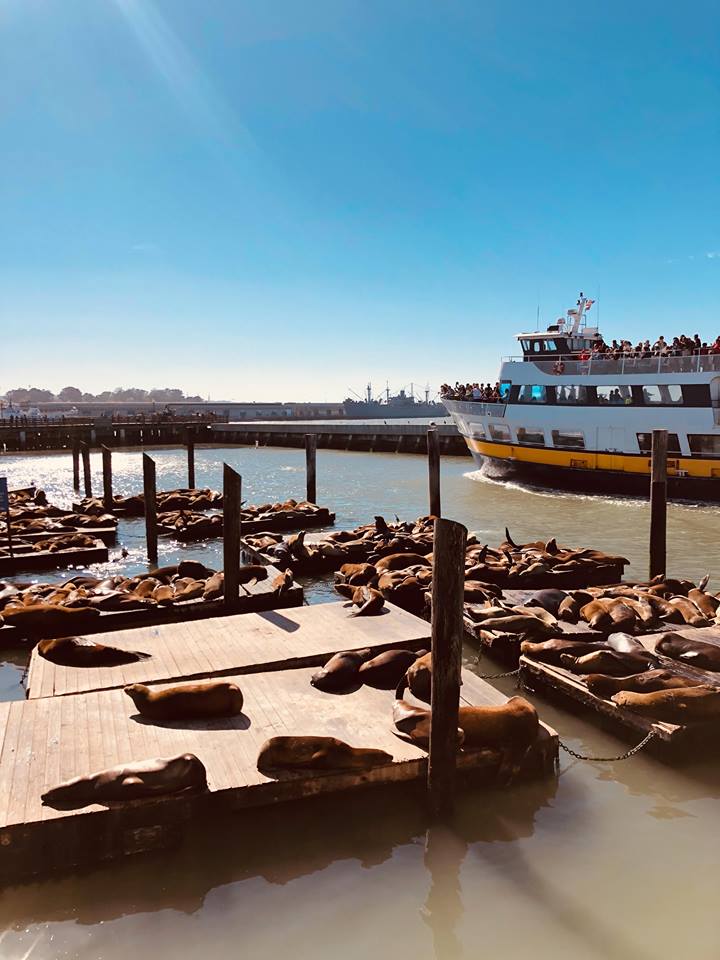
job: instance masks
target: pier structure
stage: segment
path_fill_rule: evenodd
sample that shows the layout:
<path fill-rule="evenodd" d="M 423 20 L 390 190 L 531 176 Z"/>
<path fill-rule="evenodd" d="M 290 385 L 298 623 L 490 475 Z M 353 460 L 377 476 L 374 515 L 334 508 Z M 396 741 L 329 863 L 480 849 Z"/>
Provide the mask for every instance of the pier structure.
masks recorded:
<path fill-rule="evenodd" d="M 54 666 L 33 657 L 30 700 L 0 704 L 0 781 L 5 785 L 0 798 L 0 880 L 6 882 L 166 846 L 192 831 L 194 825 L 223 813 L 335 792 L 348 794 L 371 785 L 423 780 L 427 770 L 427 752 L 397 736 L 392 721 L 393 692 L 363 685 L 345 695 L 327 694 L 310 685 L 313 670 L 339 649 L 402 647 L 416 649 L 428 643 L 429 624 L 390 605 L 380 618 L 349 618 L 346 606 L 336 603 L 262 614 L 234 616 L 192 625 L 183 630 L 134 631 L 111 637 L 114 644 L 147 651 L 151 658 L 133 666 L 92 671 Z M 197 755 L 207 770 L 208 790 L 121 803 L 95 804 L 72 810 L 59 810 L 41 803 L 42 793 L 68 779 L 118 765 L 188 752 Z M 244 695 L 243 714 L 223 719 L 154 723 L 140 717 L 120 685 L 129 680 L 131 667 L 143 669 L 132 676 L 157 687 L 183 679 L 219 677 L 238 683 Z M 267 775 L 256 768 L 259 749 L 268 738 L 281 735 L 333 736 L 354 746 L 379 748 L 391 755 L 391 761 L 369 770 L 303 770 Z M 521 775 L 528 779 L 554 775 L 557 756 L 557 735 L 543 723 L 538 740 L 524 760 Z M 463 751 L 458 757 L 458 774 L 481 782 L 496 783 L 498 755 L 490 751 Z M 465 669 L 461 694 L 463 705 L 503 704 L 508 698 Z"/>

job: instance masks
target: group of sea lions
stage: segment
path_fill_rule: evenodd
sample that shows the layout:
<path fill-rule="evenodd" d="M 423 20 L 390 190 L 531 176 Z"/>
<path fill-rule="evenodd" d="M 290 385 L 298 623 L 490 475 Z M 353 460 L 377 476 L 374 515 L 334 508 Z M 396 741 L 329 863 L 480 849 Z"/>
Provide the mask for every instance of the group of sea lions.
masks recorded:
<path fill-rule="evenodd" d="M 131 576 L 115 575 L 103 579 L 85 574 L 74 576 L 60 584 L 34 584 L 22 585 L 0 582 L 0 622 L 20 628 L 28 635 L 49 636 L 81 633 L 92 626 L 92 621 L 103 612 L 147 609 L 156 606 L 167 606 L 190 601 L 213 601 L 224 597 L 224 574 L 193 560 L 183 560 L 178 564 L 154 569 L 147 573 Z M 268 578 L 268 568 L 257 563 L 240 566 L 239 579 L 242 588 Z M 284 595 L 293 584 L 292 573 L 287 571 L 273 578 L 272 589 L 278 596 Z"/>
<path fill-rule="evenodd" d="M 265 523 L 286 528 L 303 525 L 313 521 L 324 522 L 323 517 L 331 518 L 325 509 L 306 501 L 297 502 L 291 499 L 281 503 L 254 505 L 244 505 L 241 512 L 241 522 Z M 158 516 L 159 531 L 182 540 L 197 540 L 223 536 L 223 517 L 219 514 L 206 514 L 191 510 L 181 509 L 170 512 L 164 512 Z"/>
<path fill-rule="evenodd" d="M 48 536 L 58 534 L 70 534 L 80 531 L 92 532 L 94 530 L 104 529 L 117 526 L 117 519 L 108 513 L 98 516 L 86 516 L 75 513 L 64 513 L 56 517 L 28 517 L 11 519 L 10 527 L 12 535 L 21 537 L 30 534 L 47 534 Z M 7 521 L 0 521 L 0 534 L 7 536 Z"/>
<path fill-rule="evenodd" d="M 156 496 L 156 504 L 158 513 L 181 510 L 192 511 L 199 511 L 222 508 L 223 498 L 222 493 L 206 488 L 182 488 L 169 491 L 157 491 Z M 143 516 L 145 511 L 144 504 L 144 495 L 141 493 L 128 496 L 113 495 L 113 510 L 126 516 Z M 81 512 L 91 516 L 104 513 L 104 505 L 102 499 L 90 497 L 80 501 L 79 507 Z"/>

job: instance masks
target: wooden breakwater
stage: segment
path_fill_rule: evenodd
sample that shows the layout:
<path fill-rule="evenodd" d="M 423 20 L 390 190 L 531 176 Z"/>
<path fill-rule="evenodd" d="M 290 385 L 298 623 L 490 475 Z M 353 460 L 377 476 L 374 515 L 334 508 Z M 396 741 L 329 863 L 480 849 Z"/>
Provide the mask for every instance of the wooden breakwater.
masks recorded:
<path fill-rule="evenodd" d="M 106 446 L 111 448 L 159 445 L 181 446 L 187 443 L 189 436 L 194 443 L 212 443 L 215 439 L 210 430 L 211 424 L 194 420 L 185 421 L 149 422 L 131 421 L 123 422 L 101 419 L 84 423 L 65 423 L 57 421 L 6 424 L 0 422 L 0 451 L 11 452 L 72 449 L 83 443 L 94 449 Z"/>
<path fill-rule="evenodd" d="M 261 423 L 243 422 L 239 423 L 213 424 L 209 431 L 213 441 L 219 445 L 232 444 L 268 446 L 305 447 L 307 434 L 316 437 L 317 447 L 337 450 L 401 453 L 428 454 L 427 442 L 428 424 L 363 423 Z M 439 454 L 469 456 L 464 439 L 453 424 L 441 424 L 436 427 Z"/>

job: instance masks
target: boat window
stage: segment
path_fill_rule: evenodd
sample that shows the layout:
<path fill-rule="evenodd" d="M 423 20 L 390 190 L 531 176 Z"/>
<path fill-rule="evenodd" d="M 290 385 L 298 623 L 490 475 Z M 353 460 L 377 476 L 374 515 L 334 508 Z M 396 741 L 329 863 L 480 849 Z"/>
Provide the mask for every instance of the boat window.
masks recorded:
<path fill-rule="evenodd" d="M 584 449 L 585 445 L 583 433 L 579 431 L 557 430 L 553 430 L 552 435 L 553 445 L 557 447 Z"/>
<path fill-rule="evenodd" d="M 530 341 L 526 339 L 522 339 L 524 340 L 521 340 L 521 345 L 524 352 L 528 352 L 530 349 Z"/>
<path fill-rule="evenodd" d="M 644 403 L 649 405 L 653 404 L 666 405 L 683 403 L 682 389 L 680 385 L 655 385 L 643 386 L 643 395 Z"/>
<path fill-rule="evenodd" d="M 567 386 L 563 385 L 556 388 L 556 403 L 561 404 L 585 404 L 589 403 L 588 390 L 584 385 L 571 385 Z"/>
<path fill-rule="evenodd" d="M 544 341 L 534 340 L 532 343 L 532 347 L 534 352 L 543 352 L 544 346 Z"/>
<path fill-rule="evenodd" d="M 518 402 L 523 403 L 546 403 L 546 387 L 543 385 L 521 385 L 519 391 Z"/>
<path fill-rule="evenodd" d="M 474 421 L 469 425 L 471 426 L 472 436 L 475 439 L 486 439 L 486 432 L 484 426 L 480 423 Z"/>
<path fill-rule="evenodd" d="M 689 434 L 688 437 L 689 446 L 692 454 L 703 457 L 711 457 L 720 456 L 720 435 L 710 434 Z"/>
<path fill-rule="evenodd" d="M 501 381 L 499 387 L 499 392 L 500 396 L 503 401 L 507 401 L 509 394 L 511 385 L 511 381 Z"/>
<path fill-rule="evenodd" d="M 603 405 L 607 404 L 614 405 L 631 405 L 633 402 L 631 387 L 627 385 L 615 386 L 598 385 L 596 389 L 597 391 L 597 400 L 598 404 Z"/>
<path fill-rule="evenodd" d="M 544 436 L 544 431 L 537 427 L 526 428 L 524 427 L 517 427 L 517 442 L 524 444 L 531 444 L 544 446 L 545 441 Z"/>
<path fill-rule="evenodd" d="M 636 434 L 641 454 L 650 455 L 652 448 L 652 434 L 648 432 Z M 674 454 L 681 455 L 682 452 L 680 446 L 678 435 L 674 433 L 668 433 L 668 452 Z"/>
<path fill-rule="evenodd" d="M 490 424 L 489 428 L 492 439 L 502 441 L 508 441 L 511 439 L 510 434 L 510 430 L 508 426 L 500 424 Z"/>
<path fill-rule="evenodd" d="M 546 343 L 546 349 L 549 351 L 553 351 L 553 352 L 557 350 L 556 344 L 554 340 L 547 340 Z"/>

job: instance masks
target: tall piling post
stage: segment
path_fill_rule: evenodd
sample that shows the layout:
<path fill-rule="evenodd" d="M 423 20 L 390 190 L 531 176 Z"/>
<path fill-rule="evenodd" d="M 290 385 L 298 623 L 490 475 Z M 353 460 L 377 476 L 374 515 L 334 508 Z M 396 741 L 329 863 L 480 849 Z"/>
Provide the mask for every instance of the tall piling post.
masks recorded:
<path fill-rule="evenodd" d="M 450 813 L 454 804 L 458 719 L 461 678 L 463 624 L 464 570 L 467 530 L 461 523 L 439 518 L 435 523 L 433 555 L 432 608 L 432 667 L 431 724 L 427 783 L 429 810 L 434 817 Z"/>
<path fill-rule="evenodd" d="M 306 465 L 306 500 L 311 503 L 317 504 L 316 471 L 317 434 L 305 434 L 305 441 Z"/>
<path fill-rule="evenodd" d="M 195 488 L 195 445 L 192 432 L 188 428 L 186 438 L 188 474 L 188 486 L 191 490 Z"/>
<path fill-rule="evenodd" d="M 440 463 L 439 440 L 438 434 L 436 428 L 430 428 L 427 432 L 427 442 L 429 485 L 429 511 L 432 516 L 441 517 L 440 481 Z"/>
<path fill-rule="evenodd" d="M 143 454 L 143 483 L 147 552 L 148 558 L 151 563 L 157 565 L 158 559 L 157 503 L 156 492 L 156 466 L 154 461 L 148 454 Z"/>
<path fill-rule="evenodd" d="M 653 430 L 652 435 L 650 501 L 650 541 L 649 574 L 651 579 L 657 575 L 666 573 L 667 490 L 667 456 L 668 434 L 667 430 Z"/>
<path fill-rule="evenodd" d="M 103 488 L 103 505 L 106 511 L 112 511 L 114 506 L 112 483 L 112 452 L 110 448 L 103 444 L 101 448 L 102 458 Z"/>
<path fill-rule="evenodd" d="M 92 497 L 92 484 L 90 458 L 90 450 L 88 444 L 83 441 L 80 444 L 80 451 L 82 460 L 84 489 L 84 496 L 88 498 Z"/>
<path fill-rule="evenodd" d="M 242 484 L 241 475 L 225 463 L 223 469 L 223 553 L 224 575 L 224 597 L 226 606 L 231 607 L 236 604 L 239 598 L 239 577 L 241 526 L 241 496 Z"/>
<path fill-rule="evenodd" d="M 78 440 L 74 438 L 72 448 L 72 460 L 73 482 L 73 489 L 79 492 L 80 488 L 80 448 Z"/>

